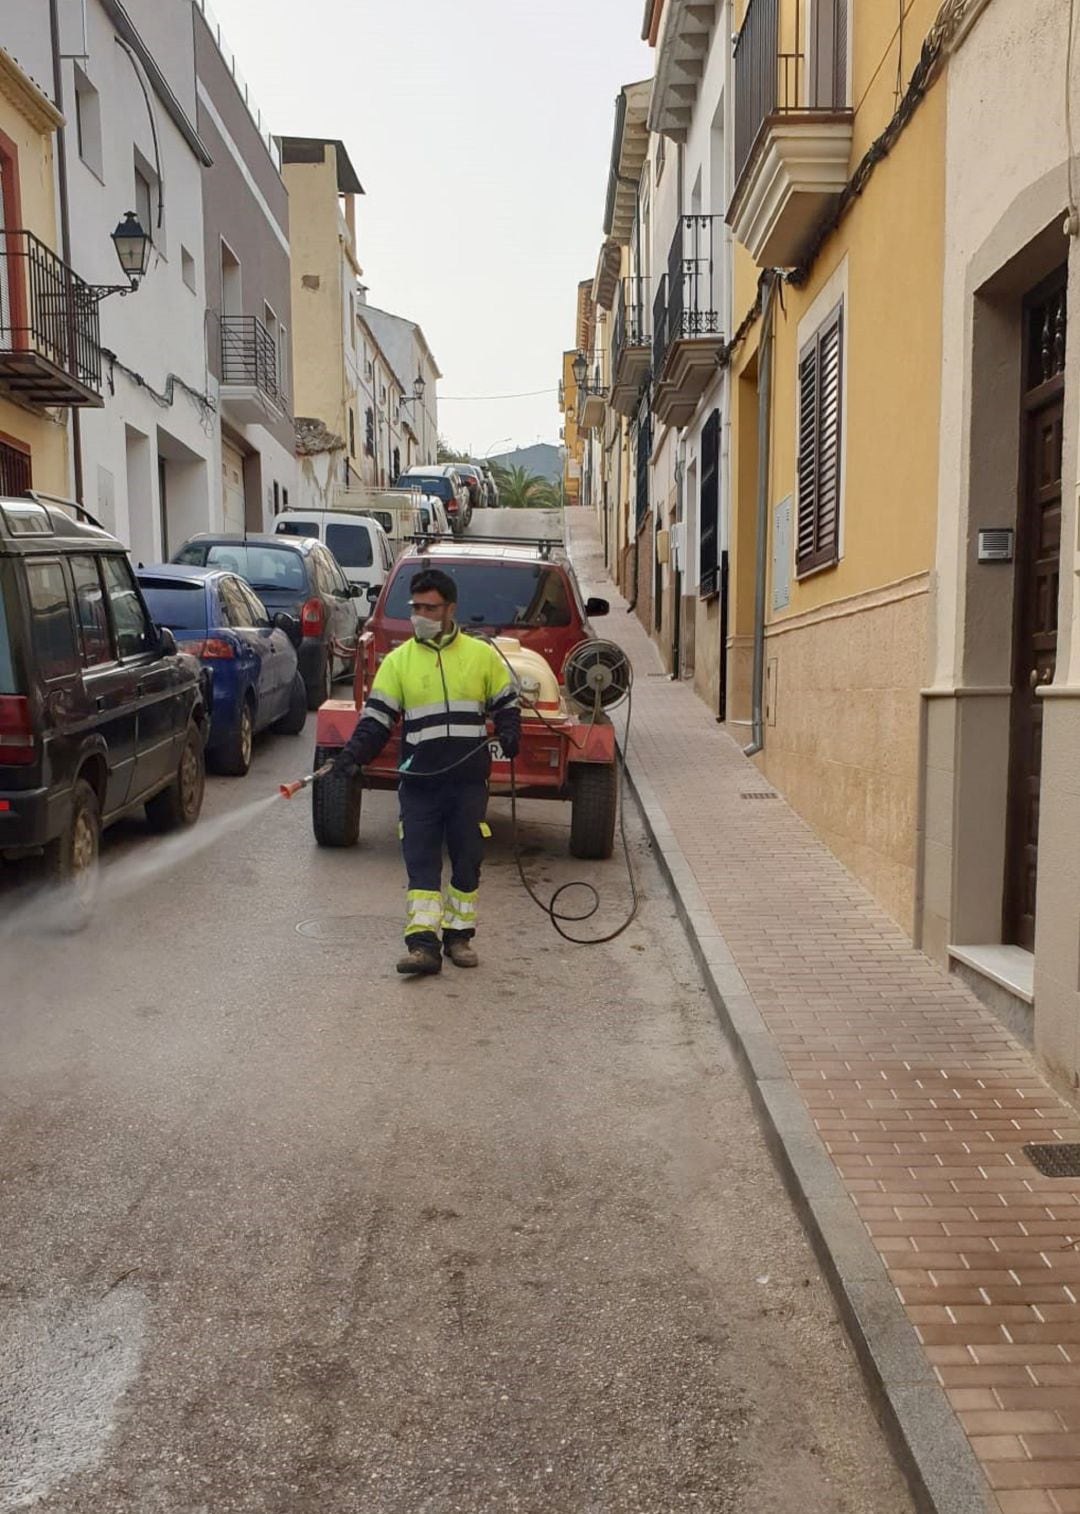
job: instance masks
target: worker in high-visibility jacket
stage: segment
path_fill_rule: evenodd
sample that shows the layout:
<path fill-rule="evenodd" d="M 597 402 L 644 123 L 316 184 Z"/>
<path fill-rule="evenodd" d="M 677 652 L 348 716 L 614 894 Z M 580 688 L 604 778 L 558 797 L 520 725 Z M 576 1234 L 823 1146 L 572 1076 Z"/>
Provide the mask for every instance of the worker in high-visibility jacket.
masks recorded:
<path fill-rule="evenodd" d="M 490 717 L 503 752 L 512 760 L 520 747 L 520 717 L 517 686 L 505 661 L 491 644 L 463 633 L 455 623 L 456 585 L 449 575 L 437 569 L 422 569 L 410 581 L 413 638 L 393 649 L 381 662 L 354 731 L 333 765 L 336 773 L 349 777 L 376 757 L 401 717 L 402 735 L 399 792 L 401 841 L 408 880 L 405 956 L 396 964 L 399 974 L 435 974 L 441 970 L 443 954 L 459 967 L 477 966 L 474 938 L 490 764 L 487 723 Z M 450 889 L 442 893 L 444 842 L 451 862 Z"/>

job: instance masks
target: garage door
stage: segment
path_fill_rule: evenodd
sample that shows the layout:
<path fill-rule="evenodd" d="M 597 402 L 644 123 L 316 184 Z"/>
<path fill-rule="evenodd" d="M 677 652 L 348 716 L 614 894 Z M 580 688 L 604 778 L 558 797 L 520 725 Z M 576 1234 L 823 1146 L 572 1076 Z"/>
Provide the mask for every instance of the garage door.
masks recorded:
<path fill-rule="evenodd" d="M 245 527 L 245 499 L 243 469 L 244 465 L 243 456 L 238 449 L 223 441 L 222 450 L 224 516 L 224 530 L 228 533 L 243 534 Z"/>

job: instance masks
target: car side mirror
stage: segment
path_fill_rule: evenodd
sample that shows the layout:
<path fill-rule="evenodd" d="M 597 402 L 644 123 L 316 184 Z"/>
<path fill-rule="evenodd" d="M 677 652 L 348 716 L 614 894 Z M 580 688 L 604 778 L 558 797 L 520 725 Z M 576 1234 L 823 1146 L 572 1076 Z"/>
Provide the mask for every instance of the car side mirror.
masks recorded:
<path fill-rule="evenodd" d="M 586 616 L 590 618 L 608 615 L 610 611 L 610 605 L 608 600 L 597 597 L 590 597 L 587 601 L 585 606 Z"/>
<path fill-rule="evenodd" d="M 348 588 L 349 597 L 354 598 L 362 597 L 365 592 L 364 586 L 356 583 L 350 582 Z"/>
<path fill-rule="evenodd" d="M 178 652 L 178 645 L 173 631 L 167 627 L 157 627 L 159 651 L 162 656 L 175 656 Z"/>
<path fill-rule="evenodd" d="M 379 597 L 380 589 L 379 585 L 373 584 L 367 587 L 366 594 L 369 604 L 373 607 Z"/>
<path fill-rule="evenodd" d="M 294 647 L 298 647 L 301 641 L 301 628 L 297 619 L 286 612 L 280 611 L 273 614 L 271 623 L 273 627 L 284 632 Z"/>

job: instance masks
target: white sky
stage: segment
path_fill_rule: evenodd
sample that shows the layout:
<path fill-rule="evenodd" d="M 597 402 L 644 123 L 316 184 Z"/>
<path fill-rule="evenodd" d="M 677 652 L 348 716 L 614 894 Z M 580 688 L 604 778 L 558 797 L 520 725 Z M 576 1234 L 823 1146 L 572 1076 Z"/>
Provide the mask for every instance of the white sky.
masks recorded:
<path fill-rule="evenodd" d="M 601 239 L 615 100 L 620 85 L 652 74 L 653 53 L 640 39 L 643 0 L 210 0 L 242 73 L 275 133 L 343 138 L 367 194 L 358 202 L 360 258 L 372 303 L 420 322 L 440 366 L 440 431 L 453 444 L 480 453 L 558 439 L 559 416 L 554 392 L 523 399 L 463 404 L 442 396 L 483 396 L 556 388 L 562 349 L 573 346 L 576 284 L 594 273 Z"/>

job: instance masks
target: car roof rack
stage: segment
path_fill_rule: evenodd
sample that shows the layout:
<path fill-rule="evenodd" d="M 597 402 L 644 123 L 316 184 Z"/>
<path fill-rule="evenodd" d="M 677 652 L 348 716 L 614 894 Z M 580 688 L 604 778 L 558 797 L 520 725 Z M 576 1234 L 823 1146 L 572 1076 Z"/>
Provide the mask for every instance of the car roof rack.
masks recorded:
<path fill-rule="evenodd" d="M 460 538 L 450 538 L 434 536 L 430 534 L 416 535 L 406 538 L 418 544 L 433 544 L 454 548 L 476 544 L 526 548 L 535 548 L 544 560 L 549 559 L 554 551 L 565 551 L 565 540 L 560 537 L 533 537 L 476 535 L 471 533 Z"/>
<path fill-rule="evenodd" d="M 34 489 L 26 490 L 26 497 L 43 506 L 55 505 L 67 512 L 73 512 L 76 519 L 82 521 L 111 535 L 107 527 L 82 505 L 75 501 L 65 497 Z"/>

